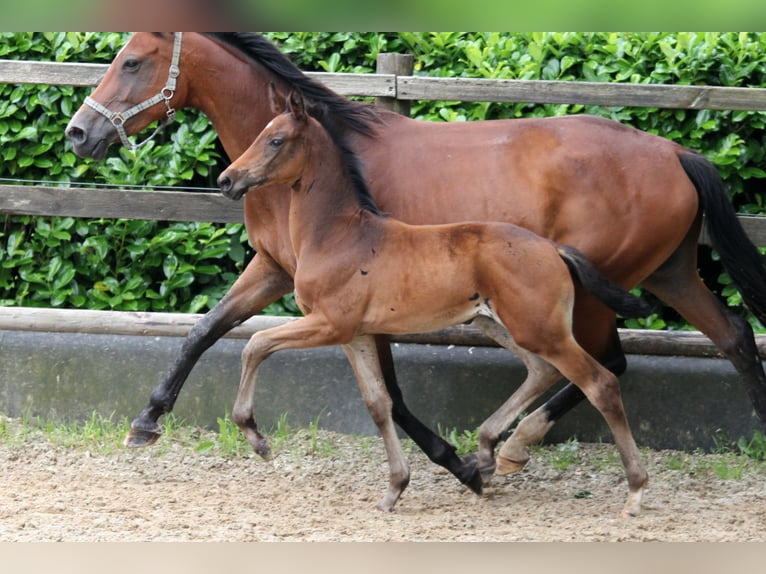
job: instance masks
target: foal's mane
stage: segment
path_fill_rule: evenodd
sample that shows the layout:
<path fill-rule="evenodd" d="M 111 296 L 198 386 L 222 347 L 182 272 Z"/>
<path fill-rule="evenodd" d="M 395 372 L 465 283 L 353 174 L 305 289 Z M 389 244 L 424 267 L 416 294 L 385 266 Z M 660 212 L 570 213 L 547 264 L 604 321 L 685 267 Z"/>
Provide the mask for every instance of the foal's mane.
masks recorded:
<path fill-rule="evenodd" d="M 292 89 L 300 91 L 304 96 L 313 116 L 333 135 L 346 130 L 350 130 L 366 136 L 374 136 L 375 126 L 380 120 L 374 108 L 363 103 L 346 99 L 323 85 L 307 76 L 269 40 L 259 34 L 248 32 L 228 32 L 226 33 L 206 33 L 211 37 L 233 48 L 248 58 L 258 63 L 286 83 Z"/>
<path fill-rule="evenodd" d="M 343 136 L 327 129 L 323 126 L 332 140 L 334 144 L 340 152 L 343 165 L 361 208 L 375 215 L 384 217 L 388 214 L 380 210 L 371 193 L 361 167 L 361 163 L 358 157 L 352 150 Z M 317 118 L 320 124 L 323 123 Z"/>

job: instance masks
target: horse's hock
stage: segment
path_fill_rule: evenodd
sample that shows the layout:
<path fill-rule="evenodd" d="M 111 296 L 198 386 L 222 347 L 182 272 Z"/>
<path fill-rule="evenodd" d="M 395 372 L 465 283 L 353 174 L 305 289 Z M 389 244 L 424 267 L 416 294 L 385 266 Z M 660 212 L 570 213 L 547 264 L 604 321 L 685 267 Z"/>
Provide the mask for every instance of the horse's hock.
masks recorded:
<path fill-rule="evenodd" d="M 4 359 L 0 364 L 0 411 L 6 416 L 34 415 L 61 421 L 86 420 L 95 412 L 107 417 L 129 418 L 139 410 L 183 342 L 183 334 L 197 317 L 186 315 L 6 309 L 0 315 L 0 343 Z M 677 345 L 675 351 L 696 356 L 628 354 L 628 371 L 620 378 L 624 402 L 635 438 L 640 446 L 693 450 L 714 446 L 714 437 L 750 435 L 758 425 L 740 379 L 729 361 L 709 355 L 710 345 L 689 334 L 686 346 Z M 469 327 L 451 332 L 413 338 L 394 343 L 393 350 L 402 390 L 412 410 L 433 428 L 474 429 L 505 400 L 524 378 L 523 364 L 505 350 L 487 345 Z M 361 399 L 353 373 L 340 347 L 278 353 L 264 363 L 256 396 L 259 423 L 267 430 L 286 412 L 290 425 L 306 426 L 318 420 L 321 427 L 346 433 L 373 434 L 377 431 Z M 203 357 L 193 371 L 173 413 L 185 420 L 216 429 L 218 419 L 230 412 L 240 378 L 240 355 L 250 332 L 290 319 L 256 317 L 216 343 Z M 554 428 L 547 441 L 563 441 L 575 436 L 582 442 L 612 441 L 602 417 L 588 404 L 584 402 Z M 650 350 L 662 335 L 623 333 L 627 350 Z M 458 344 L 443 344 L 446 336 Z M 79 317 L 67 322 L 62 317 Z"/>

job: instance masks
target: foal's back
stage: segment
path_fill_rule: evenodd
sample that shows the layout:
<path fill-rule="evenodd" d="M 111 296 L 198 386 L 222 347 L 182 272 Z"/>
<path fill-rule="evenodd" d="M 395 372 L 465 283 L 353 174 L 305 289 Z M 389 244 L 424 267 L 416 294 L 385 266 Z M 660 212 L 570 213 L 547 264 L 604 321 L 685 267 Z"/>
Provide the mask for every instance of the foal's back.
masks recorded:
<path fill-rule="evenodd" d="M 504 223 L 468 223 L 422 226 L 409 225 L 378 213 L 354 155 L 305 110 L 302 99 L 291 94 L 286 112 L 274 118 L 246 152 L 219 177 L 232 193 L 268 182 L 289 184 L 292 188 L 290 232 L 297 259 L 295 282 L 296 300 L 305 313 L 321 313 L 348 333 L 413 333 L 445 328 L 483 315 L 493 318 L 507 327 L 535 324 L 554 314 L 565 318 L 554 327 L 557 333 L 569 325 L 574 288 L 567 267 L 559 256 L 555 244 L 515 225 Z"/>

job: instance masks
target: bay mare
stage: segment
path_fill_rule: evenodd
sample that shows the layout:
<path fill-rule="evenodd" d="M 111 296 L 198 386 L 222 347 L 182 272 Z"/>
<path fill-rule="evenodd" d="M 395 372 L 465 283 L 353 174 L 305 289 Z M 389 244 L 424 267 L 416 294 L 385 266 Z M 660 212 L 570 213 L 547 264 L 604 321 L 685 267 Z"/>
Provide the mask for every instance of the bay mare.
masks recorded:
<path fill-rule="evenodd" d="M 257 452 L 268 455 L 266 439 L 258 430 L 254 414 L 254 396 L 258 367 L 276 351 L 340 344 L 345 348 L 359 346 L 369 335 L 426 332 L 470 321 L 522 359 L 529 373 L 524 383 L 490 420 L 511 421 L 563 375 L 579 387 L 607 421 L 625 467 L 630 491 L 622 515 L 638 515 L 647 476 L 623 409 L 617 378 L 580 347 L 572 333 L 574 286 L 570 271 L 590 293 L 625 316 L 648 315 L 650 306 L 605 279 L 579 252 L 542 238 L 525 229 L 506 223 L 460 223 L 448 225 L 409 225 L 382 214 L 373 201 L 354 155 L 341 139 L 335 140 L 316 119 L 307 114 L 301 93 L 289 93 L 286 112 L 271 121 L 251 146 L 218 177 L 222 193 L 236 200 L 246 193 L 257 194 L 263 185 L 281 184 L 291 196 L 289 232 L 296 254 L 295 297 L 305 317 L 293 322 L 255 333 L 244 348 L 241 381 L 232 416 Z M 391 511 L 411 477 L 391 417 L 391 402 L 381 377 L 372 375 L 378 384 L 363 396 L 384 437 L 391 474 L 388 490 L 377 508 Z M 492 460 L 494 444 L 479 444 L 479 460 Z"/>
<path fill-rule="evenodd" d="M 740 373 L 762 427 L 766 431 L 766 381 L 749 323 L 728 310 L 703 284 L 697 272 L 697 242 L 704 212 L 712 242 L 751 312 L 764 321 L 766 284 L 762 258 L 743 233 L 715 168 L 701 156 L 670 141 L 608 120 L 586 116 L 451 123 L 423 122 L 351 102 L 303 75 L 272 43 L 255 33 L 209 34 L 184 33 L 177 67 L 170 66 L 180 34 L 136 33 L 116 57 L 90 99 L 110 112 L 132 112 L 121 128 L 129 136 L 166 117 L 170 108 L 196 107 L 210 118 L 230 159 L 238 157 L 273 116 L 267 91 L 273 82 L 284 95 L 293 87 L 302 90 L 309 107 L 319 103 L 361 160 L 372 196 L 379 207 L 406 222 L 421 224 L 497 220 L 518 224 L 552 240 L 578 248 L 610 279 L 626 288 L 639 284 L 676 309 L 685 319 L 709 336 Z M 288 232 L 289 196 L 277 185 L 244 196 L 243 206 L 248 235 L 257 253 L 222 301 L 192 328 L 178 357 L 132 425 L 126 444 L 137 447 L 153 443 L 161 433 L 160 416 L 171 411 L 188 375 L 201 354 L 223 334 L 293 289 L 295 258 Z M 478 493 L 482 486 L 475 467 L 458 459 L 453 448 L 424 426 L 408 411 L 399 391 L 387 338 L 375 337 L 375 346 L 355 355 L 352 360 L 384 375 L 396 421 L 436 463 L 442 464 Z M 617 334 L 615 313 L 578 286 L 576 290 L 573 332 L 581 345 L 616 375 L 627 367 Z M 536 443 L 559 418 L 583 398 L 582 393 L 570 383 L 538 410 L 523 419 L 499 454 L 521 468 L 529 456 L 525 445 Z M 92 105 L 84 104 L 71 119 L 66 132 L 79 156 L 103 159 L 110 145 L 121 140 L 116 124 Z M 501 429 L 485 429 L 484 442 L 499 442 Z M 179 70 L 168 92 L 169 69 Z M 140 106 L 160 94 L 156 104 Z"/>

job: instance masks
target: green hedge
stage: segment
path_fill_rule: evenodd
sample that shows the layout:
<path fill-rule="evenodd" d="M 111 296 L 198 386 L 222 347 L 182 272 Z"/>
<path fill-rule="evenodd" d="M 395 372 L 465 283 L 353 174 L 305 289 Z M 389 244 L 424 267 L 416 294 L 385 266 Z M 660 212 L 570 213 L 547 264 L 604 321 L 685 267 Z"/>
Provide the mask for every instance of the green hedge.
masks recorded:
<path fill-rule="evenodd" d="M 372 72 L 379 52 L 408 52 L 415 55 L 416 74 L 434 76 L 665 83 L 766 87 L 766 34 L 744 33 L 341 33 L 268 33 L 301 69 L 338 72 Z M 242 267 L 248 249 L 241 226 L 20 217 L 5 218 L 0 253 L 0 300 L 2 304 L 150 310 L 203 311 L 216 302 Z M 160 141 L 134 154 L 114 147 L 107 162 L 99 163 L 77 159 L 64 139 L 63 128 L 88 91 L 70 87 L 0 86 L 0 173 L 0 177 L 103 183 L 210 186 L 224 162 L 207 119 L 188 109 Z M 764 212 L 764 127 L 766 116 L 763 112 L 699 111 L 564 105 L 503 104 L 480 102 L 413 102 L 412 115 L 429 121 L 457 121 L 589 113 L 610 117 L 701 151 L 719 167 L 739 212 Z M 110 62 L 126 35 L 101 33 L 1 34 L 0 58 L 100 62 Z M 699 267 L 707 284 L 736 306 L 742 304 L 712 253 L 702 248 Z M 671 310 L 665 309 L 648 320 L 632 321 L 628 326 L 684 328 L 684 324 Z M 289 298 L 270 309 L 274 312 L 293 312 Z M 93 248 L 92 257 L 78 255 L 80 243 Z"/>
<path fill-rule="evenodd" d="M 248 245 L 242 224 L 224 226 L 201 222 L 187 223 L 19 216 L 5 216 L 0 233 L 0 304 L 7 305 L 126 310 L 195 312 L 208 310 L 219 300 L 242 269 Z M 211 187 L 218 172 L 220 156 L 215 134 L 206 118 L 194 110 L 179 111 L 178 122 L 158 139 L 134 153 L 114 146 L 105 162 L 77 159 L 63 133 L 70 118 L 91 90 L 87 88 L 0 85 L 0 158 L 0 177 L 65 183 Z M 51 33 L 17 34 L 0 34 L 0 58 L 109 63 L 128 36 L 123 33 Z"/>

